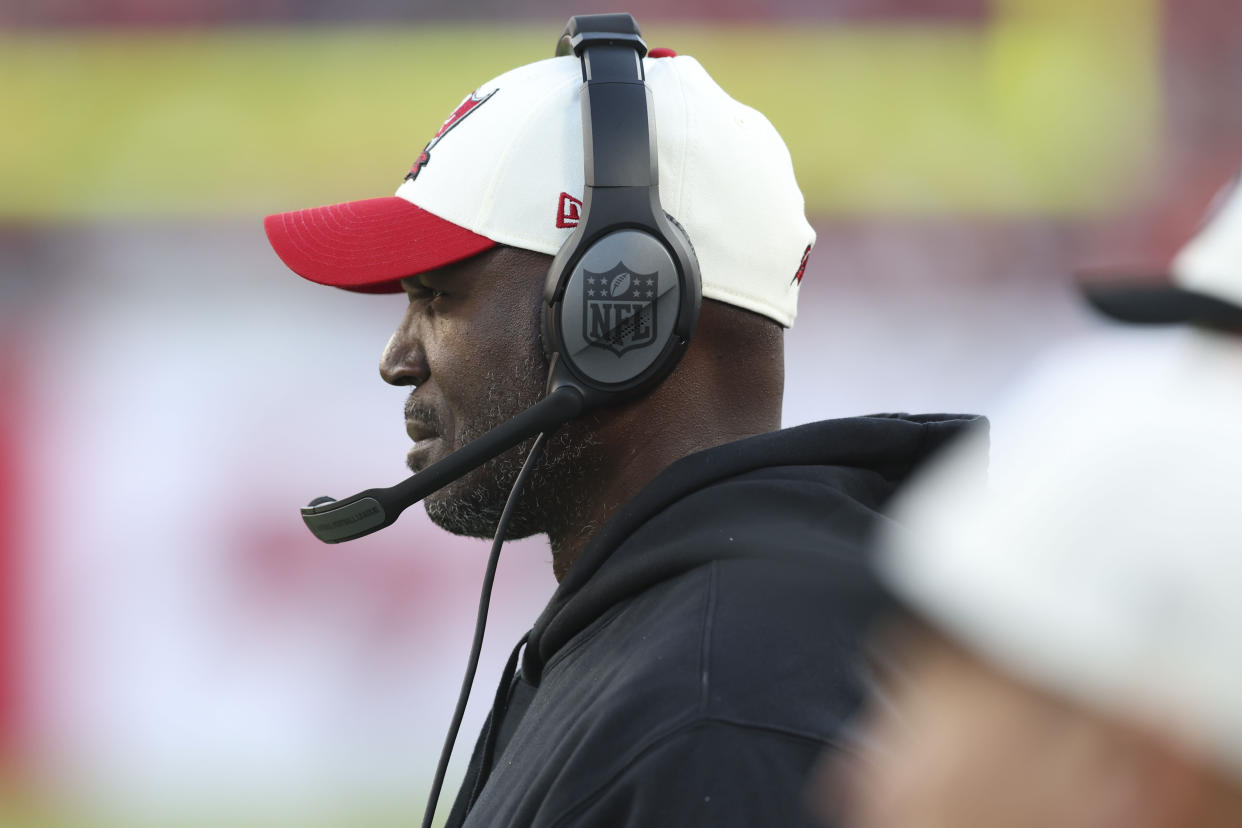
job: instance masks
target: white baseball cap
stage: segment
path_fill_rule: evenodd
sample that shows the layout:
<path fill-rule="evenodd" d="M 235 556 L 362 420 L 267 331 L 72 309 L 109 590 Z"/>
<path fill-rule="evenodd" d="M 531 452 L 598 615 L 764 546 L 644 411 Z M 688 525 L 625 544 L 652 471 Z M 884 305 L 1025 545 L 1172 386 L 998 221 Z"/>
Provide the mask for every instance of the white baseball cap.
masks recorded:
<path fill-rule="evenodd" d="M 264 225 L 273 248 L 291 269 L 312 281 L 358 291 L 397 292 L 400 279 L 452 263 L 499 244 L 555 255 L 578 222 L 584 186 L 583 128 L 580 105 L 581 65 L 576 57 L 557 57 L 516 68 L 482 85 L 462 102 L 423 150 L 393 197 L 370 199 L 268 216 Z M 700 263 L 704 296 L 760 313 L 787 327 L 793 324 L 801 278 L 816 235 L 806 220 L 789 153 L 777 131 L 761 113 L 728 97 L 694 58 L 653 49 L 643 64 L 655 104 L 661 206 L 685 229 Z"/>
<path fill-rule="evenodd" d="M 1172 323 L 1187 322 L 1215 328 L 1242 330 L 1242 177 L 1240 173 L 1217 195 L 1198 231 L 1177 254 L 1168 268 L 1152 277 L 1117 279 L 1114 273 L 1083 274 L 1081 285 L 1088 300 L 1104 313 L 1122 321 L 1144 323 Z"/>
<path fill-rule="evenodd" d="M 980 485 L 976 471 L 988 445 L 976 439 L 953 452 L 894 504 L 895 517 L 906 529 L 890 529 L 877 560 L 883 578 L 904 604 L 956 640 L 1011 673 L 1091 707 L 1160 730 L 1242 779 L 1242 429 L 1242 339 L 1193 328 L 1178 335 L 1073 349 L 1050 363 L 1007 402 L 1008 430 L 1018 441 L 994 459 L 989 485 Z"/>

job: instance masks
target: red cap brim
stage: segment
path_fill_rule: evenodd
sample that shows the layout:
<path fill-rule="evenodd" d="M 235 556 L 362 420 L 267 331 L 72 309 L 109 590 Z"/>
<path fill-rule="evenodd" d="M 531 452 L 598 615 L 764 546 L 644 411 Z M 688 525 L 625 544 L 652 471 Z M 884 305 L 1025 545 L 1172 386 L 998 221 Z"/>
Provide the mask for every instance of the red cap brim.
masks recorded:
<path fill-rule="evenodd" d="M 272 247 L 290 269 L 313 282 L 361 292 L 384 293 L 401 291 L 398 280 L 459 261 L 496 246 L 494 242 L 432 214 L 396 196 L 348 202 L 267 216 L 263 224 Z"/>

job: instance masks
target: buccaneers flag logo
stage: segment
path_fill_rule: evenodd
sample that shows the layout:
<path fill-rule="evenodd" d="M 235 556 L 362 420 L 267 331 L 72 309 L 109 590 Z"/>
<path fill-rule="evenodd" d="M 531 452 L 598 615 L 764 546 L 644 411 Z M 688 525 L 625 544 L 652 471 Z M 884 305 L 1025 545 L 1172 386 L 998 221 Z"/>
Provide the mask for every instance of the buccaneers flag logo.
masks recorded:
<path fill-rule="evenodd" d="M 657 274 L 638 274 L 620 262 L 615 266 L 602 274 L 584 270 L 583 289 L 583 335 L 589 345 L 606 349 L 619 356 L 630 350 L 647 346 L 654 342 L 657 323 Z"/>
<path fill-rule="evenodd" d="M 444 123 L 433 138 L 428 142 L 405 176 L 406 181 L 416 179 L 421 169 L 429 163 L 431 150 L 436 146 L 443 137 L 467 116 L 493 96 L 499 89 L 495 89 L 480 97 L 478 90 L 470 94 L 457 108 Z"/>

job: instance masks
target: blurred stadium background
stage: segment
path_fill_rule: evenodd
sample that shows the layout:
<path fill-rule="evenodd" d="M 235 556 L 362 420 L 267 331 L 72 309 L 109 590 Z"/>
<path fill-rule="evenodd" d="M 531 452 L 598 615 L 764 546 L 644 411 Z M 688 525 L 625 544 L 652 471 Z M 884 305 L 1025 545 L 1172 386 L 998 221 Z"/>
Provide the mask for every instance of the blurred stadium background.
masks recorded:
<path fill-rule="evenodd" d="M 617 8 L 534 0 L 0 0 L 0 280 L 0 736 L 4 773 L 2 825 L 398 825 L 417 821 L 463 667 L 486 545 L 444 536 L 415 509 L 391 531 L 342 548 L 320 546 L 302 528 L 295 508 L 319 493 L 342 494 L 403 476 L 402 392 L 379 383 L 373 365 L 401 311 L 401 299 L 347 295 L 308 285 L 287 272 L 267 247 L 260 222 L 265 213 L 390 193 L 430 134 L 468 91 L 506 68 L 546 56 L 569 14 Z M 735 97 L 764 111 L 787 138 L 819 237 L 804 282 L 800 320 L 788 336 L 787 423 L 880 410 L 981 410 L 1045 348 L 1104 332 L 1074 303 L 1067 275 L 1083 265 L 1162 263 L 1242 156 L 1242 2 L 1224 0 L 690 0 L 677 4 L 630 2 L 650 44 L 696 56 Z M 476 696 L 454 763 L 458 775 L 505 655 L 553 590 L 547 551 L 539 540 L 506 549 Z"/>

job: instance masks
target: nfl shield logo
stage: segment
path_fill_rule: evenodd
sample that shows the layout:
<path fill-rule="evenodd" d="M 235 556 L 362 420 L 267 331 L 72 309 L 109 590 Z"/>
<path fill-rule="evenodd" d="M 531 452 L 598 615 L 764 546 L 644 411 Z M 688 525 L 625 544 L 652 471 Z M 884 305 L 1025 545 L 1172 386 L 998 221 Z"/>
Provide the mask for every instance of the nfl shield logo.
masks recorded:
<path fill-rule="evenodd" d="M 583 334 L 589 345 L 606 349 L 619 356 L 630 350 L 645 347 L 655 340 L 656 324 L 657 274 L 638 274 L 619 262 L 616 266 L 601 274 L 584 270 L 583 291 L 584 306 Z"/>

